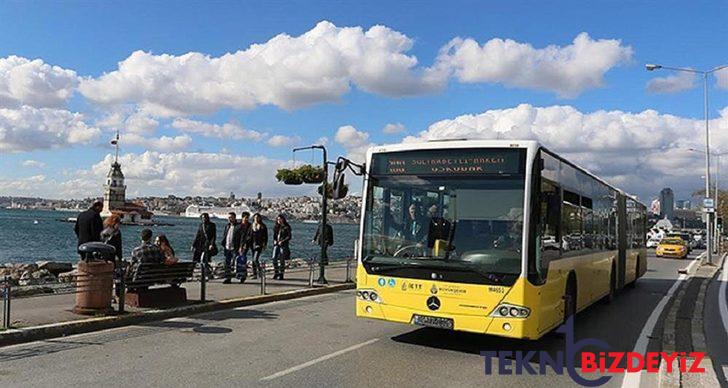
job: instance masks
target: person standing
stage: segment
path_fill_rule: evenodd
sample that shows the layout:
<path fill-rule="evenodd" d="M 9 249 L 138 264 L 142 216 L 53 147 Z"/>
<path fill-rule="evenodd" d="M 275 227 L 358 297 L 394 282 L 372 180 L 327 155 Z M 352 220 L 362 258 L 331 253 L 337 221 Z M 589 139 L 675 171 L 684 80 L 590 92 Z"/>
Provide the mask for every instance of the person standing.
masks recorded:
<path fill-rule="evenodd" d="M 250 236 L 251 229 L 250 214 L 244 211 L 241 215 L 241 221 L 239 225 L 240 229 L 240 244 L 238 248 L 238 255 L 236 258 L 236 276 L 239 280 L 243 284 L 247 277 L 247 256 L 251 246 L 251 234 Z"/>
<path fill-rule="evenodd" d="M 74 231 L 78 240 L 78 246 L 88 242 L 96 242 L 101 241 L 101 233 L 104 228 L 102 219 L 100 215 L 103 209 L 103 203 L 97 200 L 89 209 L 79 214 L 74 227 Z M 81 259 L 87 259 L 84 253 L 79 252 Z"/>
<path fill-rule="evenodd" d="M 100 235 L 102 241 L 107 244 L 114 246 L 116 253 L 117 262 L 121 262 L 123 254 L 122 249 L 122 240 L 120 228 L 121 218 L 116 214 L 112 214 L 103 221 L 104 228 Z"/>
<path fill-rule="evenodd" d="M 260 264 L 260 257 L 268 242 L 268 233 L 266 225 L 262 222 L 262 216 L 258 213 L 253 214 L 253 222 L 250 228 L 250 237 L 251 249 L 253 256 L 253 279 L 257 279 L 259 272 L 261 277 L 266 275 L 261 271 Z"/>
<path fill-rule="evenodd" d="M 291 228 L 284 216 L 285 215 L 279 214 L 276 219 L 276 223 L 274 227 L 273 237 L 274 243 L 274 248 L 272 261 L 274 266 L 275 274 L 273 279 L 283 280 L 286 261 L 290 259 L 290 250 L 289 245 L 292 235 Z"/>
<path fill-rule="evenodd" d="M 191 248 L 193 252 L 193 261 L 198 262 L 202 261 L 207 268 L 208 277 L 212 275 L 209 265 L 212 256 L 217 255 L 217 248 L 215 244 L 216 236 L 216 225 L 210 221 L 209 213 L 202 213 L 200 217 L 201 221 Z"/>
<path fill-rule="evenodd" d="M 236 254 L 239 250 L 241 238 L 241 230 L 236 218 L 236 213 L 230 212 L 228 215 L 228 222 L 225 227 L 222 237 L 221 244 L 223 250 L 225 261 L 224 263 L 225 279 L 222 284 L 230 284 L 232 275 L 231 272 L 231 266 L 234 265 L 233 261 L 235 258 Z"/>
<path fill-rule="evenodd" d="M 325 236 L 324 240 L 325 244 L 325 248 L 327 249 L 334 244 L 334 236 L 333 229 L 331 225 L 327 223 L 325 230 Z M 319 226 L 312 241 L 315 245 L 321 246 L 321 223 Z M 328 257 L 321 259 L 324 265 L 328 265 Z"/>

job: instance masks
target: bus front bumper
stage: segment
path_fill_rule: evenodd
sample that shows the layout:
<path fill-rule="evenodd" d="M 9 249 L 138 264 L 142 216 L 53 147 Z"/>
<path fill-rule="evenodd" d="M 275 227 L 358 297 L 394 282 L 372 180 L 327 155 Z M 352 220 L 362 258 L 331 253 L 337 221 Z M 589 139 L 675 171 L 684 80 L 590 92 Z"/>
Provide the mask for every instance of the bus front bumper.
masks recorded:
<path fill-rule="evenodd" d="M 421 310 L 366 301 L 356 300 L 356 313 L 358 317 L 383 320 L 388 321 L 415 325 L 415 316 L 451 319 L 453 324 L 452 330 L 522 339 L 536 339 L 540 336 L 536 332 L 536 327 L 531 327 L 534 319 L 491 317 L 484 315 L 474 315 L 452 314 L 427 310 Z"/>

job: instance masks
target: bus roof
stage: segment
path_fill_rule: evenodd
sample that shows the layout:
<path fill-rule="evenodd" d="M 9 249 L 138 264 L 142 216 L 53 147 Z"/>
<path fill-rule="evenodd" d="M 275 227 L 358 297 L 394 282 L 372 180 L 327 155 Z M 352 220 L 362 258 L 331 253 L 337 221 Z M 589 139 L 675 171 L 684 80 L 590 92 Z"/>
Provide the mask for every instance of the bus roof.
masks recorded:
<path fill-rule="evenodd" d="M 577 169 L 603 184 L 636 202 L 646 208 L 646 206 L 634 196 L 614 186 L 582 167 L 560 156 L 556 153 L 543 146 L 537 140 L 480 140 L 458 139 L 446 139 L 442 140 L 431 140 L 424 142 L 412 142 L 384 145 L 373 146 L 368 149 L 366 157 L 367 164 L 370 164 L 372 154 L 379 153 L 410 151 L 449 148 L 523 148 L 530 149 L 533 154 L 541 148 Z"/>

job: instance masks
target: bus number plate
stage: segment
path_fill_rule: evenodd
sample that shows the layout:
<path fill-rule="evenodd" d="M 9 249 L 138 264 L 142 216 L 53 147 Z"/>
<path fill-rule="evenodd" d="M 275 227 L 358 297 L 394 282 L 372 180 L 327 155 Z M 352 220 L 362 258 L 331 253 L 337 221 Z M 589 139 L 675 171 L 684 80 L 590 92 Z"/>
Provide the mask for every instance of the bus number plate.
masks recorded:
<path fill-rule="evenodd" d="M 420 315 L 415 314 L 413 317 L 413 323 L 416 325 L 445 329 L 453 329 L 454 325 L 453 319 L 447 318 L 436 317 Z"/>

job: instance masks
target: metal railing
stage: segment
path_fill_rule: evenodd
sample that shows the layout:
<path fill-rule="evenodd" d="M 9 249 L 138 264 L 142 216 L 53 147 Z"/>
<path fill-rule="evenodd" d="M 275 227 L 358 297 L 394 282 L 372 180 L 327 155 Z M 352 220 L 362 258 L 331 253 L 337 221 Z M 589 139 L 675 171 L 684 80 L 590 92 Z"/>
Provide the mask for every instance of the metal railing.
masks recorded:
<path fill-rule="evenodd" d="M 100 288 L 100 283 L 96 277 L 101 274 L 76 273 L 65 277 L 68 281 L 62 283 L 56 282 L 32 285 L 15 285 L 10 276 L 5 276 L 0 282 L 0 294 L 3 306 L 2 313 L 2 329 L 11 329 L 11 304 L 13 299 L 21 299 L 54 295 L 86 293 L 97 291 L 109 292 L 106 288 Z M 171 284 L 170 279 L 175 277 L 174 283 L 182 284 L 200 281 L 200 302 L 207 302 L 207 287 L 209 282 L 214 274 L 208 273 L 208 266 L 197 264 L 189 277 L 179 272 L 174 272 L 173 265 L 170 270 L 148 271 L 142 282 L 133 280 L 132 276 L 131 265 L 125 261 L 117 262 L 112 274 L 113 289 L 112 294 L 118 304 L 115 313 L 121 314 L 125 313 L 126 297 L 130 285 L 140 288 L 163 284 Z M 285 275 L 308 274 L 306 285 L 310 287 L 318 287 L 323 286 L 315 283 L 315 273 L 319 266 L 319 261 L 315 259 L 308 259 L 303 266 L 290 267 L 291 261 L 286 262 Z M 275 269 L 267 262 L 260 262 L 259 274 L 260 296 L 268 293 L 268 277 L 275 273 Z M 348 259 L 344 261 L 332 261 L 326 266 L 329 270 L 345 268 L 346 273 L 345 282 L 352 282 L 352 269 L 353 259 Z M 42 292 L 29 292 L 38 290 Z M 297 281 L 290 279 L 286 281 Z M 246 270 L 251 269 L 250 265 Z"/>

